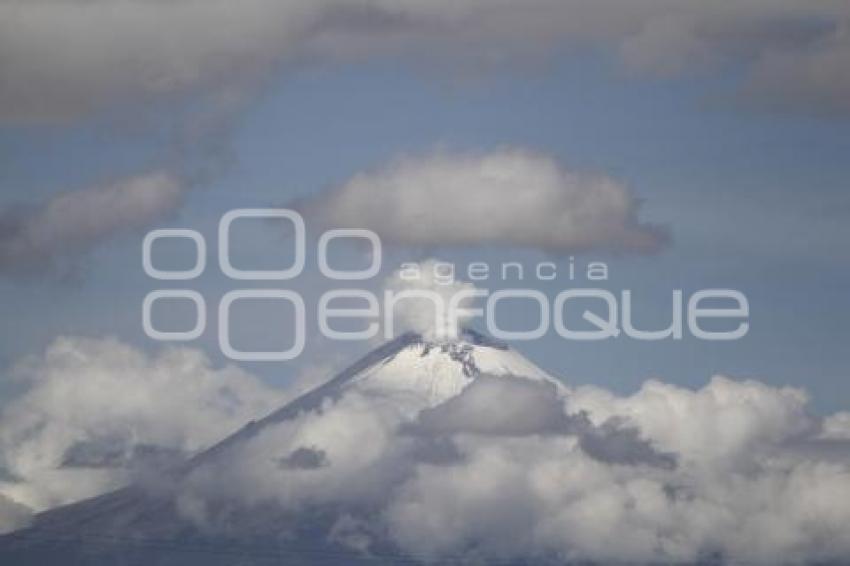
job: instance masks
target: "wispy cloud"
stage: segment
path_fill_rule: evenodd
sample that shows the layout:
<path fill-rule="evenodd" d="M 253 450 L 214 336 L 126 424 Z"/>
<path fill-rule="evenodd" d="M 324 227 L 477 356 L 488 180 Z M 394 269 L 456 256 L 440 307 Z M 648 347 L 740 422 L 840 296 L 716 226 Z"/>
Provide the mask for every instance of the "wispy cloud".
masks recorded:
<path fill-rule="evenodd" d="M 33 205 L 10 206 L 0 209 L 0 274 L 18 275 L 41 271 L 51 266 L 76 257 L 90 250 L 111 237 L 139 230 L 164 218 L 181 204 L 186 185 L 181 179 L 164 170 L 156 170 L 139 175 L 127 177 L 103 184 L 60 193 L 45 202 Z"/>
<path fill-rule="evenodd" d="M 227 0 L 158 2 L 65 0 L 57 2 L 4 2 L 0 8 L 0 58 L 5 77 L 0 89 L 0 121 L 69 120 L 129 101 L 145 101 L 153 97 L 253 89 L 283 63 L 350 60 L 389 54 L 454 63 L 473 62 L 477 68 L 503 65 L 528 57 L 544 57 L 557 49 L 601 46 L 618 55 L 627 67 L 643 72 L 675 73 L 714 66 L 743 69 L 752 99 L 773 105 L 778 99 L 799 108 L 850 111 L 847 76 L 850 41 L 847 31 L 850 11 L 846 3 L 748 0 L 723 4 L 686 0 L 595 0 L 533 0 L 525 2 L 470 0 L 455 2 L 423 0 L 389 3 L 378 0 L 302 0 L 291 2 L 247 0 L 236 6 Z"/>

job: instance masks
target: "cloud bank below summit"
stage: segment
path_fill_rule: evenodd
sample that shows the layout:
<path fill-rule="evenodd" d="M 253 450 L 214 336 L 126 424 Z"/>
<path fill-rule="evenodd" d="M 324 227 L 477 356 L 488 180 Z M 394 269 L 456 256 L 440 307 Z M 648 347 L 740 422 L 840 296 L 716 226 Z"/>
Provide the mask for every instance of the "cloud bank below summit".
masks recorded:
<path fill-rule="evenodd" d="M 765 564 L 827 562 L 850 554 L 850 430 L 845 412 L 822 419 L 807 412 L 807 396 L 802 390 L 716 376 L 697 390 L 649 380 L 635 394 L 622 396 L 594 386 L 561 389 L 526 379 L 481 377 L 455 398 L 414 415 L 379 392 L 354 389 L 290 420 L 268 426 L 215 466 L 200 466 L 180 487 L 177 504 L 182 516 L 208 532 L 239 536 L 240 523 L 232 520 L 240 511 L 274 505 L 295 515 L 314 506 L 332 510 L 328 539 L 363 550 L 388 542 L 413 555 L 438 561 L 458 557 L 497 560 L 525 559 L 570 561 L 689 562 L 706 559 Z M 234 369 L 211 371 L 202 355 L 186 348 L 151 357 L 113 340 L 85 341 L 64 339 L 29 364 L 36 376 L 28 393 L 3 408 L 1 456 L 7 477 L 0 485 L 0 529 L 25 525 L 29 507 L 38 509 L 110 488 L 132 475 L 126 461 L 112 469 L 62 466 L 63 456 L 72 445 L 96 441 L 109 431 L 126 439 L 126 454 L 137 444 L 152 444 L 186 451 L 206 446 L 247 420 L 262 415 L 287 396 L 258 385 L 250 376 Z M 109 392 L 134 387 L 133 396 Z M 165 400 L 160 393 L 181 386 Z"/>
<path fill-rule="evenodd" d="M 519 149 L 505 149 L 483 154 L 452 154 L 443 152 L 403 157 L 371 171 L 357 174 L 344 183 L 318 196 L 292 205 L 308 216 L 330 227 L 370 229 L 388 243 L 419 246 L 484 245 L 500 244 L 541 249 L 556 253 L 580 252 L 585 250 L 642 253 L 656 252 L 667 242 L 668 236 L 663 228 L 639 222 L 637 218 L 638 201 L 624 185 L 606 176 L 583 174 L 567 170 L 547 155 Z"/>
<path fill-rule="evenodd" d="M 850 550 L 850 443 L 821 446 L 822 420 L 807 413 L 805 392 L 717 376 L 695 391 L 651 380 L 633 395 L 622 397 L 597 387 L 579 387 L 560 396 L 556 388 L 523 379 L 481 377 L 457 396 L 408 420 L 386 397 L 353 390 L 316 410 L 264 429 L 232 458 L 193 474 L 179 495 L 182 513 L 208 532 L 240 536 L 231 518 L 242 509 L 274 504 L 295 514 L 312 506 L 334 510 L 335 521 L 326 535 L 334 541 L 367 551 L 388 541 L 410 555 L 429 561 L 451 560 L 631 563 L 690 563 L 708 559 L 751 564 L 808 563 L 843 559 Z M 322 465 L 281 469 L 278 460 L 307 450 L 321 456 Z M 593 427 L 578 426 L 586 418 Z"/>

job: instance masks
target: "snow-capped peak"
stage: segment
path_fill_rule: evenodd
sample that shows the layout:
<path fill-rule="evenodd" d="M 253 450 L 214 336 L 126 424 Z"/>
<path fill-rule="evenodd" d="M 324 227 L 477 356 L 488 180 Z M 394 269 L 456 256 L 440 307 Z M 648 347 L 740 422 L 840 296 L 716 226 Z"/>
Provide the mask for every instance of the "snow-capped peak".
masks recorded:
<path fill-rule="evenodd" d="M 479 375 L 514 376 L 559 383 L 524 357 L 504 344 L 471 330 L 464 330 L 455 341 L 429 341 L 417 335 L 404 335 L 401 348 L 391 354 L 379 359 L 354 375 L 344 387 L 396 397 L 398 402 L 408 400 L 419 406 L 434 406 L 458 394 Z"/>
<path fill-rule="evenodd" d="M 268 425 L 292 419 L 302 412 L 318 409 L 326 399 L 338 397 L 352 390 L 385 397 L 401 411 L 412 415 L 425 408 L 437 405 L 457 395 L 480 375 L 512 376 L 553 383 L 561 391 L 564 385 L 505 344 L 474 331 L 467 329 L 460 332 L 457 339 L 449 341 L 433 341 L 415 333 L 406 333 L 372 351 L 325 383 L 287 404 L 261 420 L 251 422 L 231 436 L 194 458 L 189 464 L 190 469 L 228 450 L 231 446 L 251 437 Z"/>

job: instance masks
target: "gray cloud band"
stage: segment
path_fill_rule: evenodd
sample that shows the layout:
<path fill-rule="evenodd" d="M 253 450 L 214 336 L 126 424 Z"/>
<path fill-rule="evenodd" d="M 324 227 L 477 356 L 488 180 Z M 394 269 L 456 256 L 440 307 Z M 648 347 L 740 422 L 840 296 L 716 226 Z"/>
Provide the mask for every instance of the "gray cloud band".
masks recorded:
<path fill-rule="evenodd" d="M 333 61 L 396 55 L 485 67 L 494 61 L 510 62 L 570 48 L 601 47 L 616 54 L 627 68 L 651 74 L 667 74 L 714 66 L 744 69 L 740 92 L 756 103 L 788 105 L 809 110 L 850 111 L 850 36 L 847 32 L 850 9 L 845 1 L 801 2 L 794 0 L 742 0 L 732 4 L 665 0 L 532 0 L 524 3 L 477 0 L 450 2 L 424 0 L 390 3 L 379 0 L 304 0 L 292 2 L 245 0 L 235 10 L 230 0 L 157 2 L 64 0 L 59 2 L 5 2 L 0 7 L 0 63 L 5 77 L 0 86 L 0 120 L 18 122 L 72 119 L 118 105 L 121 101 L 143 101 L 152 97 L 252 90 L 283 63 Z M 209 29 L 222 29 L 227 33 L 210 34 Z"/>

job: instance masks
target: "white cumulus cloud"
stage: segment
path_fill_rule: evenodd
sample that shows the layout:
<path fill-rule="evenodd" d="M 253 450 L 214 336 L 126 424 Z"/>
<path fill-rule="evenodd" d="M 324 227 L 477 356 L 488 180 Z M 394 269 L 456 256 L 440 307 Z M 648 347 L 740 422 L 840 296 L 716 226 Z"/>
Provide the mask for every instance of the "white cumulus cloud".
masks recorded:
<path fill-rule="evenodd" d="M 806 396 L 799 390 L 716 377 L 698 391 L 652 381 L 634 395 L 621 397 L 597 388 L 562 390 L 522 379 L 480 377 L 457 397 L 411 418 L 384 396 L 354 389 L 293 420 L 271 425 L 229 457 L 194 471 L 180 493 L 181 512 L 207 530 L 239 534 L 233 510 L 274 505 L 296 517 L 313 506 L 332 511 L 328 534 L 363 551 L 390 543 L 410 555 L 435 562 L 458 559 L 487 561 L 675 563 L 715 560 L 761 564 L 826 562 L 843 559 L 850 550 L 850 444 L 842 444 L 831 457 L 799 449 L 801 445 L 817 446 L 823 423 L 806 412 Z"/>
<path fill-rule="evenodd" d="M 0 494 L 37 511 L 95 495 L 125 483 L 148 464 L 157 466 L 180 459 L 221 439 L 251 419 L 263 416 L 284 401 L 284 395 L 235 367 L 215 369 L 201 352 L 189 349 L 169 349 L 153 357 L 113 339 L 58 338 L 42 355 L 27 360 L 14 371 L 25 391 L 0 407 Z"/>
<path fill-rule="evenodd" d="M 459 245 L 502 244 L 539 248 L 558 253 L 592 250 L 607 250 L 642 253 L 657 251 L 666 241 L 665 232 L 657 227 L 642 223 L 637 218 L 637 200 L 628 188 L 607 176 L 577 173 L 566 169 L 549 156 L 521 149 L 506 149 L 484 154 L 451 154 L 440 152 L 414 157 L 404 157 L 376 170 L 359 174 L 326 193 L 296 205 L 306 213 L 329 225 L 373 230 L 388 242 L 412 245 Z"/>

